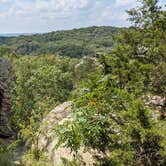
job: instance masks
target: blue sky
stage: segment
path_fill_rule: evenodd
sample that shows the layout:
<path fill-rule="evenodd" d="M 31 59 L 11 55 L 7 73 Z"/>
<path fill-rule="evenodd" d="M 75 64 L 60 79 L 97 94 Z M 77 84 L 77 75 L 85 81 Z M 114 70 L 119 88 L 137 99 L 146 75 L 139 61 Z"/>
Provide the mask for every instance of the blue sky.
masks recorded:
<path fill-rule="evenodd" d="M 97 26 L 103 25 L 120 26 L 128 26 L 129 22 L 126 21 L 127 15 L 124 10 L 132 8 L 138 5 L 136 0 L 0 0 L 0 34 L 5 33 L 21 33 L 46 32 L 64 29 L 69 29 L 96 25 Z M 166 0 L 160 0 L 160 2 L 163 6 L 164 3 Z"/>

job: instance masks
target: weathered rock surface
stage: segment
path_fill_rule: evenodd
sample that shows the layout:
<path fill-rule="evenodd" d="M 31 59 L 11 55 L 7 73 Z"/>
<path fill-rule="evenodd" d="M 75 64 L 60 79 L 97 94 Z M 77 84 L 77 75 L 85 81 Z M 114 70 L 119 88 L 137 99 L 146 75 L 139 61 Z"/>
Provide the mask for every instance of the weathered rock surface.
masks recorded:
<path fill-rule="evenodd" d="M 103 66 L 98 62 L 97 58 L 93 57 L 85 57 L 81 59 L 80 63 L 78 63 L 75 67 L 75 71 L 77 80 L 81 81 L 80 80 L 80 79 L 87 78 L 87 75 L 94 72 L 102 72 L 102 70 Z"/>
<path fill-rule="evenodd" d="M 13 78 L 12 73 L 12 66 L 9 60 L 2 58 L 0 58 L 0 137 L 8 137 L 12 135 L 13 134 L 11 130 L 9 122 L 10 122 L 10 118 L 11 102 L 10 85 Z"/>
<path fill-rule="evenodd" d="M 166 98 L 161 96 L 146 96 L 143 100 L 145 104 L 146 105 L 150 107 L 154 107 L 158 109 L 155 110 L 159 110 L 159 115 L 160 119 L 165 119 L 166 117 Z"/>
<path fill-rule="evenodd" d="M 145 104 L 149 106 L 151 105 L 154 106 L 152 105 L 161 107 L 165 106 L 165 101 L 166 99 L 164 97 L 158 96 L 148 96 L 145 101 Z"/>
<path fill-rule="evenodd" d="M 53 130 L 56 124 L 59 123 L 70 114 L 71 110 L 71 102 L 66 102 L 58 106 L 48 114 L 48 116 L 44 119 L 41 127 L 41 131 L 37 138 L 38 138 L 37 143 L 38 141 L 38 147 L 40 150 L 44 150 L 46 155 L 51 162 L 52 162 L 54 166 L 61 166 L 62 164 L 62 160 L 60 159 L 64 158 L 69 160 L 73 160 L 74 158 L 73 153 L 70 152 L 72 151 L 68 148 L 61 147 L 57 149 L 55 147 L 58 141 L 58 139 L 54 131 Z M 84 152 L 84 148 L 80 148 L 82 149 L 78 152 L 79 157 L 80 155 L 87 166 L 89 166 L 93 164 L 93 162 L 92 155 L 88 152 Z"/>

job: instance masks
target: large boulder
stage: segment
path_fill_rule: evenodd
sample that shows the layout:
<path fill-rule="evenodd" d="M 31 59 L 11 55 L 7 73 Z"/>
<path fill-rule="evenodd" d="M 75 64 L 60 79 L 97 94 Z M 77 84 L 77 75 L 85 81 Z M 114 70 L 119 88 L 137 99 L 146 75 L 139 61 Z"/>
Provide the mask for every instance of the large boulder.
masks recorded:
<path fill-rule="evenodd" d="M 13 78 L 12 71 L 12 66 L 9 60 L 8 60 L 4 58 L 0 58 L 0 137 L 8 137 L 12 135 L 13 133 L 10 127 L 10 118 L 11 102 L 10 85 Z"/>
<path fill-rule="evenodd" d="M 62 146 L 61 147 L 57 149 L 55 148 L 58 141 L 58 137 L 56 135 L 54 131 L 55 125 L 62 122 L 66 118 L 68 117 L 71 111 L 71 102 L 66 102 L 58 106 L 47 115 L 44 119 L 41 126 L 40 131 L 37 137 L 38 147 L 39 149 L 45 152 L 45 154 L 52 163 L 55 166 L 61 166 L 63 162 L 62 163 L 62 159 L 66 159 L 70 161 L 71 161 L 74 159 L 74 155 L 69 148 L 66 148 Z M 89 152 L 85 151 L 83 147 L 78 151 L 78 155 L 81 156 L 82 159 L 86 166 L 88 166 L 93 165 L 93 161 L 92 154 Z M 35 146 L 32 148 L 36 148 Z"/>

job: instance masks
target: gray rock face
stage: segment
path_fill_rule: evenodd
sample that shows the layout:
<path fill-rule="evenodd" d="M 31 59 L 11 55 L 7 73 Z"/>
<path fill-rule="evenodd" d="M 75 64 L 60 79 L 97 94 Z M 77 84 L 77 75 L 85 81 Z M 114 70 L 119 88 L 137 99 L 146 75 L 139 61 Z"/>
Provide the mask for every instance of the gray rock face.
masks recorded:
<path fill-rule="evenodd" d="M 10 115 L 11 106 L 11 102 L 10 85 L 13 78 L 12 73 L 12 66 L 9 60 L 2 58 L 0 58 L 0 137 L 9 137 L 13 134 L 12 133 L 9 123 Z"/>
<path fill-rule="evenodd" d="M 70 117 L 70 115 L 72 107 L 72 102 L 66 102 L 58 106 L 53 110 L 44 118 L 40 128 L 40 133 L 37 134 L 36 140 L 38 145 L 38 149 L 39 149 L 45 152 L 45 154 L 53 166 L 59 166 L 63 165 L 63 163 L 62 159 L 64 158 L 70 161 L 72 161 L 74 158 L 74 153 L 72 153 L 70 148 L 67 148 L 62 146 L 57 149 L 55 148 L 58 141 L 58 138 L 55 133 L 54 129 L 56 124 L 62 123 Z M 78 151 L 78 155 L 81 156 L 81 157 L 84 162 L 86 166 L 92 166 L 94 161 L 92 155 L 90 151 L 85 151 L 84 147 L 80 147 L 82 148 Z M 36 143 L 34 144 L 32 144 L 32 149 L 36 149 Z"/>

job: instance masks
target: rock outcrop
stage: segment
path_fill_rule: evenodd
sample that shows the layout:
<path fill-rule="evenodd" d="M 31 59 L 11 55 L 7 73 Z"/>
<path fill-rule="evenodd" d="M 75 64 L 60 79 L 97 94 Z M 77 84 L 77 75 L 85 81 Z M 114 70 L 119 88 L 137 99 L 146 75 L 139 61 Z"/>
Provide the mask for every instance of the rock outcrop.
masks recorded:
<path fill-rule="evenodd" d="M 54 129 L 56 124 L 59 123 L 61 123 L 64 119 L 68 117 L 71 111 L 71 102 L 66 102 L 58 106 L 48 114 L 48 116 L 44 119 L 42 123 L 40 132 L 38 136 L 37 137 L 38 147 L 39 149 L 44 151 L 45 153 L 45 154 L 52 163 L 55 166 L 61 166 L 62 164 L 62 159 L 64 158 L 70 161 L 74 159 L 74 155 L 69 148 L 61 147 L 57 149 L 55 148 L 58 141 L 58 138 L 53 130 Z M 91 154 L 89 153 L 91 152 L 85 152 L 83 147 L 78 151 L 78 155 L 81 156 L 82 159 L 86 166 L 89 166 L 93 164 L 93 159 Z"/>
<path fill-rule="evenodd" d="M 11 102 L 10 85 L 13 78 L 12 73 L 12 66 L 9 60 L 8 60 L 4 58 L 0 58 L 0 137 L 8 137 L 12 136 L 13 133 L 10 127 L 10 118 Z"/>
<path fill-rule="evenodd" d="M 145 101 L 145 104 L 149 106 L 154 106 L 152 105 L 159 107 L 164 107 L 165 105 L 165 98 L 160 96 L 148 96 Z"/>
<path fill-rule="evenodd" d="M 160 119 L 165 119 L 166 117 L 166 98 L 161 96 L 145 96 L 143 100 L 146 106 L 158 108 L 156 109 L 159 110 L 159 115 Z"/>

